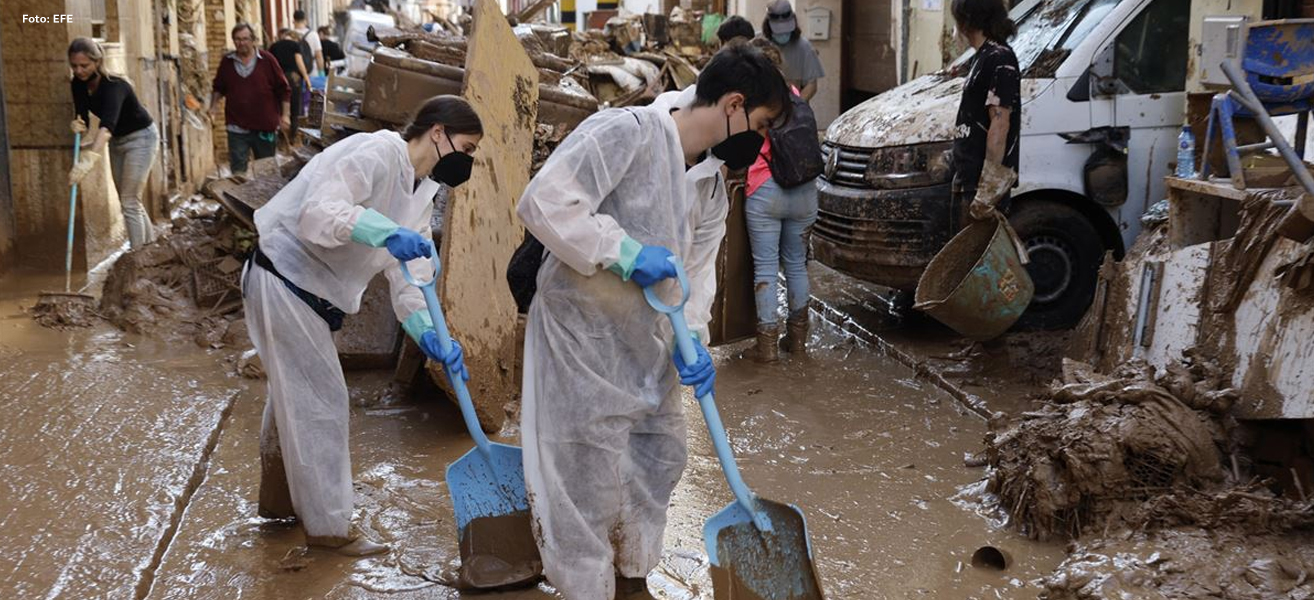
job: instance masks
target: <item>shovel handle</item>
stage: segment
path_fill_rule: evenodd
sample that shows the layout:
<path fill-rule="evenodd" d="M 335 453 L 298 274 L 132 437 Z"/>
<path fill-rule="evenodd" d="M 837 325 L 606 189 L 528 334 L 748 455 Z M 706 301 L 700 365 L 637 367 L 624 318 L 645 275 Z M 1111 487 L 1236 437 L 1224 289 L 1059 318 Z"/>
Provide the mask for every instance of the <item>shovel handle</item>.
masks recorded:
<path fill-rule="evenodd" d="M 407 283 L 420 289 L 422 293 L 438 339 L 440 347 L 445 354 L 451 351 L 452 341 L 436 291 L 436 282 L 442 267 L 436 249 L 431 239 L 426 241 L 430 248 L 434 270 L 434 277 L 426 282 L 419 282 L 411 273 L 405 261 L 399 261 L 401 272 Z M 482 455 L 491 463 L 491 445 L 478 420 L 468 388 L 460 373 L 444 364 L 443 368 L 453 389 L 457 396 L 459 406 L 467 428 Z"/>
<path fill-rule="evenodd" d="M 725 477 L 738 503 L 752 516 L 755 526 L 762 532 L 772 531 L 772 526 L 769 517 L 757 507 L 756 497 L 743 480 L 714 400 L 714 394 L 710 392 L 697 398 L 711 438 Z M 692 335 L 687 324 L 683 309 L 690 296 L 690 287 L 687 275 L 678 257 L 673 256 L 668 259 L 674 265 L 682 294 L 679 303 L 675 305 L 667 305 L 660 300 L 653 286 L 643 288 L 644 296 L 650 306 L 658 312 L 667 315 L 671 323 L 677 348 L 685 365 L 692 365 L 698 358 Z"/>

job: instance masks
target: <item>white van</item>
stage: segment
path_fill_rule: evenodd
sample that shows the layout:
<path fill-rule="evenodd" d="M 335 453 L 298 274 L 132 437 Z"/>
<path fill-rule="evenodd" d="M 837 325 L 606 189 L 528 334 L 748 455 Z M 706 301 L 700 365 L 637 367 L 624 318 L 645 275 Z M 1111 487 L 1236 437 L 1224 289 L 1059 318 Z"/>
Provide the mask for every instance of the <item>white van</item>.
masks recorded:
<path fill-rule="evenodd" d="M 1075 324 L 1091 302 L 1103 254 L 1111 250 L 1119 259 L 1140 231 L 1140 216 L 1165 195 L 1164 179 L 1176 163 L 1176 141 L 1184 121 L 1189 53 L 1190 0 L 1026 0 L 1011 12 L 1019 32 L 1012 42 L 1023 74 L 1019 185 L 1013 192 L 1010 220 L 1030 249 L 1029 271 L 1036 285 L 1035 299 L 1020 323 L 1025 327 L 1055 328 Z M 963 79 L 973 54 L 969 51 L 944 71 L 913 80 L 865 102 L 834 120 L 825 137 L 826 170 L 818 181 L 820 215 L 811 239 L 815 258 L 839 271 L 899 290 L 913 290 L 924 267 L 961 226 L 958 208 L 950 207 L 951 147 Z M 1099 143 L 1070 143 L 1063 135 L 1100 139 L 1125 137 L 1125 155 Z"/>

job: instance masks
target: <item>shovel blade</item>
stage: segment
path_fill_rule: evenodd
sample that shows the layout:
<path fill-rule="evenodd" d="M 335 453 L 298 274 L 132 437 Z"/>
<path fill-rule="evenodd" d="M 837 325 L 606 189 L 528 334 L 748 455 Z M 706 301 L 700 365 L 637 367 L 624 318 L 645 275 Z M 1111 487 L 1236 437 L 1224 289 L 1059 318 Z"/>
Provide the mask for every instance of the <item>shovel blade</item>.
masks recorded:
<path fill-rule="evenodd" d="M 820 600 L 824 598 L 813 560 L 811 545 L 802 511 L 796 507 L 759 498 L 757 502 L 758 509 L 765 513 L 771 524 L 771 531 L 758 531 L 751 514 L 738 503 L 731 504 L 708 520 L 704 529 L 705 542 L 710 560 L 715 600 Z"/>
<path fill-rule="evenodd" d="M 518 447 L 493 443 L 489 458 L 474 448 L 448 467 L 447 480 L 454 507 L 460 540 L 461 564 L 458 580 L 459 587 L 466 589 L 491 589 L 530 584 L 541 578 L 542 564 L 533 535 L 529 508 L 523 474 L 522 451 Z"/>

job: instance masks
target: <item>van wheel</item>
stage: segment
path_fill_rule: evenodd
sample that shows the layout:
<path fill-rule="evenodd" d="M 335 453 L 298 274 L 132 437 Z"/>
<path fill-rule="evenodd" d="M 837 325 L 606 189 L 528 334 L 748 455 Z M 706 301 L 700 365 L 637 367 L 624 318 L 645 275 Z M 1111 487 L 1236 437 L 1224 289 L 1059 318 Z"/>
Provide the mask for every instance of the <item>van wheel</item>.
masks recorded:
<path fill-rule="evenodd" d="M 1030 260 L 1027 270 L 1035 286 L 1035 296 L 1015 327 L 1024 330 L 1070 328 L 1081 319 L 1092 301 L 1104 248 L 1097 230 L 1079 211 L 1064 204 L 1045 200 L 1020 202 L 1008 218 L 1028 249 Z"/>

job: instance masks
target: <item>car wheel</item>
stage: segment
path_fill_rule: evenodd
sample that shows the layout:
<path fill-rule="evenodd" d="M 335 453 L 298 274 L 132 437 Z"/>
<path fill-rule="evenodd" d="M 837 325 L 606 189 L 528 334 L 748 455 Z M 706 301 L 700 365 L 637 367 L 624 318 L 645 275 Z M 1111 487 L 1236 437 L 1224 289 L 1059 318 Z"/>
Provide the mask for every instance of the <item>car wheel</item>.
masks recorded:
<path fill-rule="evenodd" d="M 1011 213 L 1009 219 L 1028 250 L 1030 262 L 1026 267 L 1035 287 L 1035 294 L 1030 305 L 1016 325 L 1016 329 L 1061 329 L 1073 326 L 1082 318 L 1091 303 L 1096 286 L 1099 269 L 1105 250 L 1098 231 L 1079 211 L 1067 205 L 1047 200 L 1035 200 L 1021 203 Z"/>

